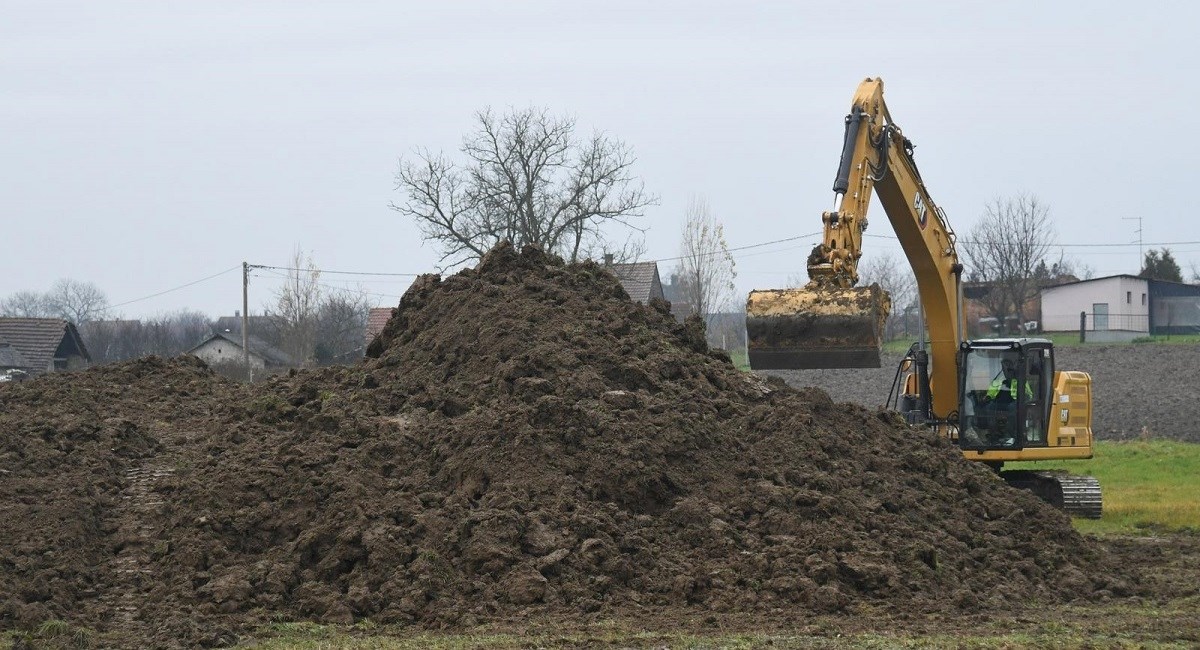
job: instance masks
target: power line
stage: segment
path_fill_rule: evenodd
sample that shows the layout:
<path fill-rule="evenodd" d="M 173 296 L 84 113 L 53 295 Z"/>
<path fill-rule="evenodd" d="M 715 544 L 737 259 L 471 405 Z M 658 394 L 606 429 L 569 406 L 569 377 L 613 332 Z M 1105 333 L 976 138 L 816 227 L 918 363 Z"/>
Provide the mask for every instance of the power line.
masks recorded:
<path fill-rule="evenodd" d="M 408 273 L 374 272 L 349 271 L 329 270 L 314 268 L 304 268 L 273 266 L 266 265 L 250 264 L 250 269 L 267 269 L 287 271 L 316 271 L 322 274 L 356 275 L 367 276 L 417 277 L 422 274 Z"/>
<path fill-rule="evenodd" d="M 139 298 L 112 305 L 109 308 L 115 308 L 146 300 L 189 287 L 218 277 L 239 269 L 242 265 L 238 265 L 212 275 L 169 289 Z"/>
<path fill-rule="evenodd" d="M 1200 241 L 1176 241 L 1172 242 L 1142 242 L 1120 243 L 1095 243 L 1049 244 L 1049 246 L 1062 248 L 1117 247 L 1148 246 L 1180 246 L 1200 244 Z M 899 238 L 893 235 L 869 234 L 864 236 L 894 240 Z M 981 242 L 970 240 L 958 239 L 956 243 L 976 244 Z"/>
<path fill-rule="evenodd" d="M 365 295 L 395 299 L 399 299 L 403 296 L 390 294 L 384 294 L 346 287 L 342 287 L 331 285 L 317 281 L 313 284 L 329 289 L 343 291 Z M 289 277 L 283 274 L 272 272 L 268 270 L 267 272 L 272 276 L 276 278 L 287 280 Z M 268 267 L 251 265 L 251 268 L 258 269 L 270 269 L 275 267 Z M 261 275 L 257 276 L 253 275 L 250 277 L 257 277 L 261 278 L 266 277 Z M 308 270 L 306 269 L 297 269 L 300 270 Z"/>
<path fill-rule="evenodd" d="M 701 253 L 696 257 L 703 257 L 750 249 L 782 243 L 790 242 L 823 234 L 823 231 L 818 231 L 813 233 L 760 243 L 725 249 L 721 251 L 716 251 L 705 253 Z M 669 258 L 662 258 L 651 260 L 655 262 L 665 262 L 681 260 L 692 256 L 686 255 Z"/>

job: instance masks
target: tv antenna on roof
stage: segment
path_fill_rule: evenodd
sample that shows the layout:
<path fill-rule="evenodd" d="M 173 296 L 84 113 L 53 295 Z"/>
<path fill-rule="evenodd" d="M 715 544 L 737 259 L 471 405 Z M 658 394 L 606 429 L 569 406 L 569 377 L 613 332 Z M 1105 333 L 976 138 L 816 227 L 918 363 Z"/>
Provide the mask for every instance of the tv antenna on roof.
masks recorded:
<path fill-rule="evenodd" d="M 1136 232 L 1138 236 L 1137 242 L 1139 247 L 1138 267 L 1139 273 L 1145 260 L 1143 248 L 1143 229 L 1142 224 L 1143 218 L 1140 216 L 1136 217 L 1126 217 L 1122 220 L 1135 220 L 1139 223 Z"/>

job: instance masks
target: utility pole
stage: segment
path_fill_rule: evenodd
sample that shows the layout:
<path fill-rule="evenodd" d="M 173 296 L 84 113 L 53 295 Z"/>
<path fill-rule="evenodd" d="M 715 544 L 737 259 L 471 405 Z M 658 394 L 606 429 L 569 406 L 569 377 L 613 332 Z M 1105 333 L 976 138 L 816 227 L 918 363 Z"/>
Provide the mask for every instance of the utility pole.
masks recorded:
<path fill-rule="evenodd" d="M 243 264 L 243 299 L 242 322 L 242 335 L 243 357 L 244 366 L 247 374 L 248 382 L 252 382 L 252 372 L 249 359 L 248 338 L 248 285 L 250 265 L 244 261 Z"/>
<path fill-rule="evenodd" d="M 1122 220 L 1136 220 L 1138 223 L 1138 228 L 1136 231 L 1138 237 L 1139 252 L 1138 265 L 1139 274 L 1145 261 L 1143 246 L 1143 231 L 1142 224 L 1143 218 L 1139 216 L 1137 217 L 1127 217 Z"/>

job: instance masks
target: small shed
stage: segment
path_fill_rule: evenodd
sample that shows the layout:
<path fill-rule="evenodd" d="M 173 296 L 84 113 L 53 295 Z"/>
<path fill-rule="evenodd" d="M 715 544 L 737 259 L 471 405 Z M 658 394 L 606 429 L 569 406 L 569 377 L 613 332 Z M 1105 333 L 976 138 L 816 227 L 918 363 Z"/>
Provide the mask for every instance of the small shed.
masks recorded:
<path fill-rule="evenodd" d="M 241 365 L 245 359 L 242 344 L 241 335 L 228 332 L 217 332 L 186 352 L 200 358 L 210 365 Z M 251 334 L 247 339 L 249 350 L 249 363 L 251 368 L 255 370 L 277 367 L 294 367 L 298 365 L 291 356 Z"/>
<path fill-rule="evenodd" d="M 1200 285 L 1188 284 L 1169 281 L 1150 279 L 1149 284 L 1149 296 L 1150 310 L 1149 319 L 1151 332 L 1157 335 L 1180 334 L 1193 334 L 1200 333 Z"/>
<path fill-rule="evenodd" d="M 32 376 L 58 371 L 81 369 L 90 366 L 91 358 L 75 325 L 63 319 L 49 318 L 0 318 L 0 340 L 7 343 L 6 350 L 0 350 L 0 363 L 15 364 L 20 363 L 24 366 L 10 365 L 5 369 L 23 370 Z"/>
<path fill-rule="evenodd" d="M 1126 340 L 1150 334 L 1200 333 L 1200 286 L 1145 278 L 1128 273 L 1067 283 L 1042 290 L 1043 331 L 1079 331 L 1081 314 L 1090 339 L 1094 341 Z"/>

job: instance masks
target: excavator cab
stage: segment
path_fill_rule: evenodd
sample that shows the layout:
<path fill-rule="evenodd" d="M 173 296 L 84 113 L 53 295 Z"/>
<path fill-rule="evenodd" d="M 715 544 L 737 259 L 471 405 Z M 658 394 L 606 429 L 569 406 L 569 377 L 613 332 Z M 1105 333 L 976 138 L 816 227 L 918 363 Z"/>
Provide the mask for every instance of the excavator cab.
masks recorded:
<path fill-rule="evenodd" d="M 1054 366 L 1052 342 L 1042 339 L 985 339 L 961 343 L 958 356 L 960 383 L 959 443 L 963 448 L 975 450 L 1019 450 L 1029 447 L 1046 446 Z"/>

